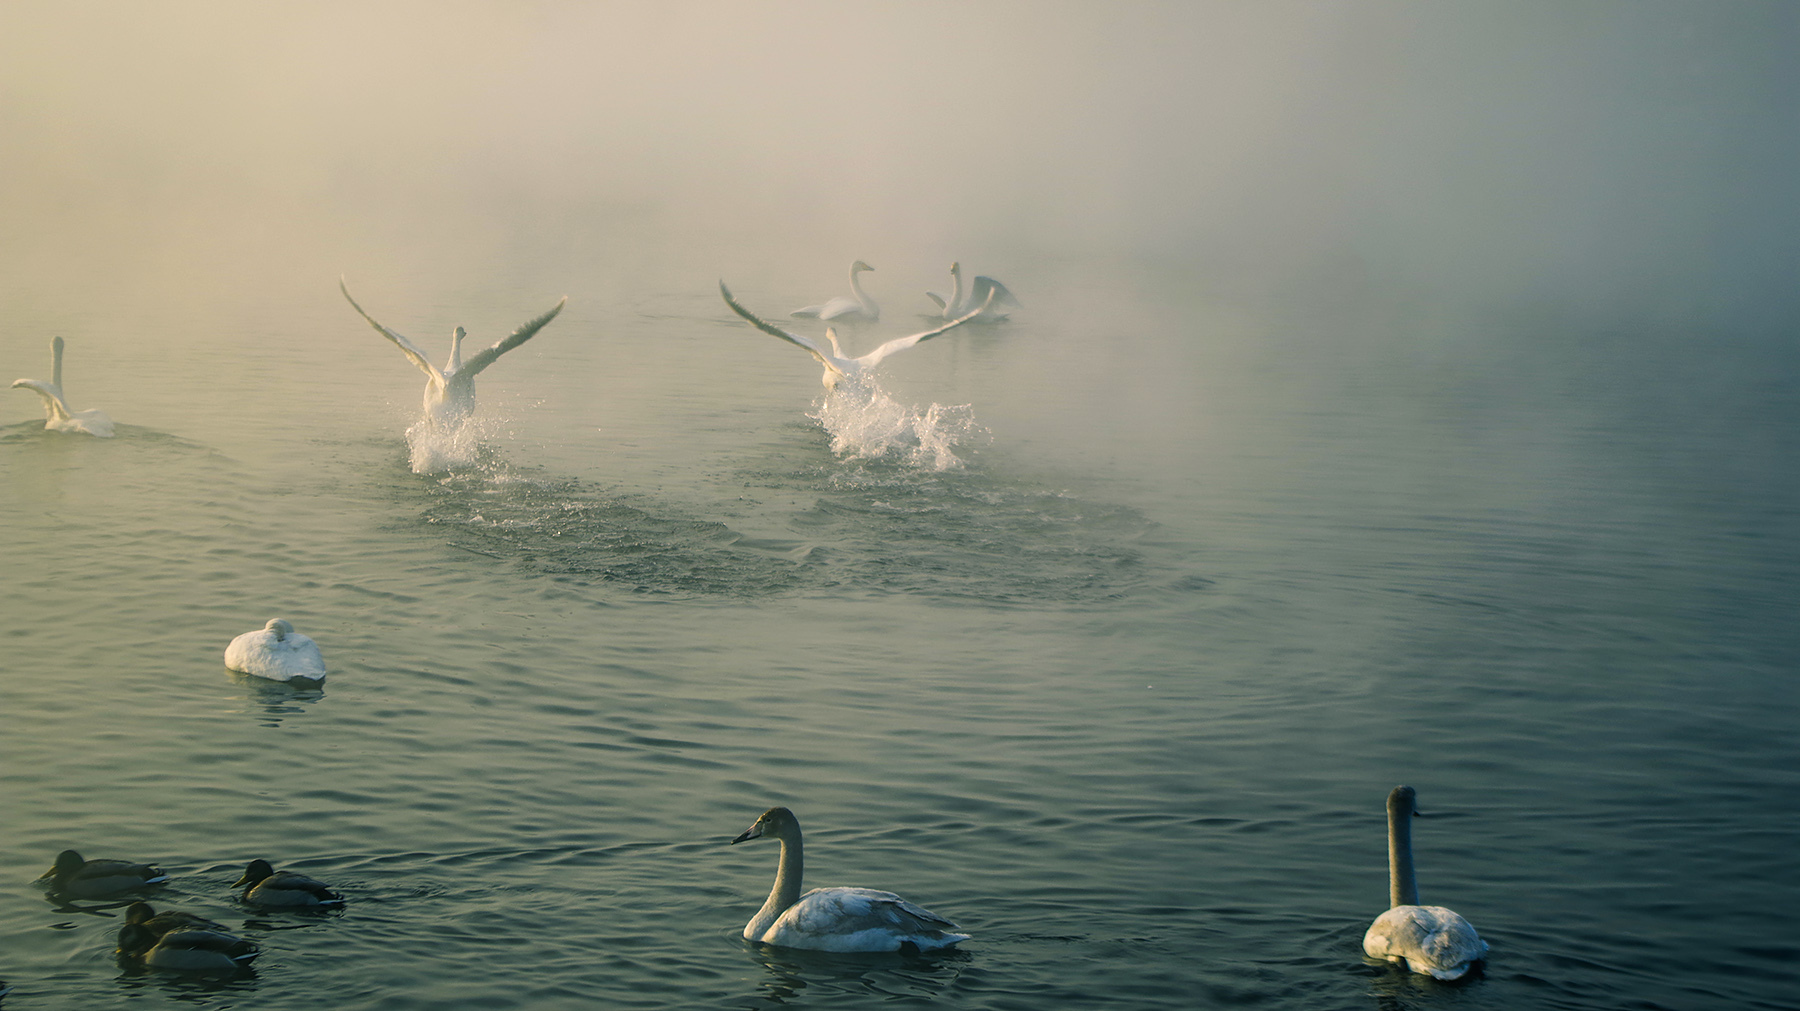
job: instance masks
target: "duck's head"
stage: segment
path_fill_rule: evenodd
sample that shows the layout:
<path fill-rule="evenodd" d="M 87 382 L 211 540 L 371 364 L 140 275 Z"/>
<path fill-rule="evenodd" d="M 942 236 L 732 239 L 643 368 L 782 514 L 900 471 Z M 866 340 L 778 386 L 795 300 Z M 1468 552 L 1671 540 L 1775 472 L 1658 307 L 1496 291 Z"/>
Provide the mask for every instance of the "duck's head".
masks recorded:
<path fill-rule="evenodd" d="M 146 923 L 156 915 L 154 908 L 148 903 L 140 900 L 132 902 L 125 910 L 125 926 L 136 926 Z"/>
<path fill-rule="evenodd" d="M 78 870 L 84 866 L 85 862 L 78 852 L 71 849 L 67 849 L 58 854 L 54 862 L 51 874 L 55 876 L 62 876 Z"/>
<path fill-rule="evenodd" d="M 265 626 L 265 631 L 274 632 L 277 641 L 284 641 L 287 635 L 294 631 L 293 626 L 284 619 L 275 618 L 269 620 Z"/>
<path fill-rule="evenodd" d="M 779 837 L 797 828 L 797 819 L 790 810 L 784 807 L 774 807 L 763 813 L 751 827 L 731 841 L 732 844 L 772 835 Z"/>
<path fill-rule="evenodd" d="M 270 863 L 262 859 L 255 859 L 249 863 L 245 872 L 231 887 L 253 886 L 273 875 L 274 871 Z"/>

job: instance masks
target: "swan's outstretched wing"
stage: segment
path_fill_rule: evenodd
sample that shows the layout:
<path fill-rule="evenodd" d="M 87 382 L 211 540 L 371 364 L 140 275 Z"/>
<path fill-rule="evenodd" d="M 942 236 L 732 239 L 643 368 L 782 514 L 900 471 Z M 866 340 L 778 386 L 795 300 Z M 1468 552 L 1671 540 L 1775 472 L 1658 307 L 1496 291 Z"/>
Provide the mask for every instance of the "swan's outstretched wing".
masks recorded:
<path fill-rule="evenodd" d="M 946 309 L 947 305 L 945 297 L 933 291 L 928 291 L 924 294 L 939 308 L 940 313 Z"/>
<path fill-rule="evenodd" d="M 988 276 L 978 275 L 972 280 L 971 299 L 977 302 L 984 301 L 990 293 L 994 296 L 993 302 L 997 306 L 1019 306 L 1020 304 L 1016 298 L 1002 283 Z"/>
<path fill-rule="evenodd" d="M 526 342 L 559 314 L 566 304 L 567 298 L 565 295 L 558 304 L 547 312 L 527 322 L 510 335 L 466 360 L 459 370 L 461 374 L 473 376 L 492 364 L 504 353 Z"/>
<path fill-rule="evenodd" d="M 340 289 L 354 309 L 379 332 L 396 344 L 405 355 L 419 368 L 431 377 L 442 379 L 441 373 L 410 340 L 376 321 L 359 305 L 349 293 L 344 279 L 340 277 Z"/>
<path fill-rule="evenodd" d="M 863 368 L 872 368 L 894 353 L 941 334 L 972 320 L 989 309 L 994 293 L 990 291 L 988 299 L 972 311 L 946 324 L 924 332 L 888 341 L 869 353 L 857 359 Z"/>
<path fill-rule="evenodd" d="M 47 417 L 52 422 L 66 420 L 71 416 L 62 399 L 61 391 L 50 381 L 22 378 L 16 380 L 11 384 L 11 388 L 22 388 L 34 390 L 43 400 Z"/>
<path fill-rule="evenodd" d="M 736 301 L 723 281 L 720 280 L 720 289 L 723 299 L 734 312 L 757 328 L 764 332 L 789 342 L 804 349 L 829 370 L 837 371 L 824 352 L 822 348 L 806 337 L 787 331 L 763 320 L 745 308 Z"/>

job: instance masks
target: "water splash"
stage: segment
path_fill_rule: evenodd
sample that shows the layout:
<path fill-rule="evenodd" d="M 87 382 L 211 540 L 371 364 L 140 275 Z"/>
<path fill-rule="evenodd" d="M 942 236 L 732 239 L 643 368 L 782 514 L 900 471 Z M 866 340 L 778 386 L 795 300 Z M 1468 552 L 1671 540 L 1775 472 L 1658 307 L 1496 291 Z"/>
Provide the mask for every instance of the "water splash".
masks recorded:
<path fill-rule="evenodd" d="M 479 460 L 482 440 L 488 433 L 490 426 L 487 422 L 471 417 L 464 417 L 447 422 L 427 414 L 406 430 L 412 472 L 420 474 L 436 474 L 473 465 Z"/>
<path fill-rule="evenodd" d="M 954 452 L 958 446 L 990 435 L 987 430 L 975 422 L 972 405 L 942 405 L 934 403 L 924 410 L 898 403 L 872 381 L 840 383 L 828 393 L 809 416 L 820 423 L 831 437 L 831 450 L 839 457 L 851 459 L 901 459 L 914 467 L 940 472 L 961 468 L 965 461 Z"/>

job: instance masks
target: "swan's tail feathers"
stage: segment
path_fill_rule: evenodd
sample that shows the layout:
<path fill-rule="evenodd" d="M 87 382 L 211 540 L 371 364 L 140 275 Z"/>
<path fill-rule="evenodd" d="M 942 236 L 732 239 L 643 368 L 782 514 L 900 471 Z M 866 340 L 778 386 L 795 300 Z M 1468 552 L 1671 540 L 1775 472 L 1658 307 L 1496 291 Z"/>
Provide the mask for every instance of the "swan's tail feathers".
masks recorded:
<path fill-rule="evenodd" d="M 391 341 L 420 369 L 429 377 L 441 383 L 444 378 L 442 372 L 426 358 L 423 352 L 407 338 L 379 323 L 362 308 L 349 293 L 345 279 L 340 276 L 340 289 L 349 304 L 378 332 Z"/>

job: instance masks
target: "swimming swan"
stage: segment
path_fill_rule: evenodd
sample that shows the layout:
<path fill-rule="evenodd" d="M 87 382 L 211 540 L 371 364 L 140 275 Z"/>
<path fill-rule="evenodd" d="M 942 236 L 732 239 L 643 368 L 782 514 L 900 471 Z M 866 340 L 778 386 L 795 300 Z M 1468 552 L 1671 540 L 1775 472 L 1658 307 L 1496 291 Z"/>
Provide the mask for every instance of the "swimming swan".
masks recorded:
<path fill-rule="evenodd" d="M 113 437 L 115 423 L 102 411 L 94 408 L 72 413 L 68 408 L 62 388 L 62 365 L 65 339 L 57 335 L 51 342 L 53 354 L 53 377 L 51 381 L 20 378 L 11 383 L 11 388 L 27 388 L 36 391 L 43 402 L 46 419 L 45 430 L 71 433 L 82 433 L 100 437 Z"/>
<path fill-rule="evenodd" d="M 1364 935 L 1363 948 L 1368 956 L 1403 963 L 1413 972 L 1430 975 L 1441 980 L 1457 980 L 1487 954 L 1488 946 L 1463 917 L 1446 907 L 1418 905 L 1418 891 L 1411 850 L 1410 819 L 1417 815 L 1415 789 L 1405 785 L 1394 788 L 1387 800 L 1391 908 L 1379 916 Z"/>
<path fill-rule="evenodd" d="M 449 427 L 459 424 L 473 412 L 475 405 L 474 377 L 495 362 L 503 354 L 525 343 L 560 313 L 567 301 L 566 296 L 551 310 L 527 322 L 505 338 L 476 354 L 464 362 L 461 357 L 461 346 L 467 332 L 460 326 L 454 328 L 449 358 L 441 370 L 429 362 L 423 353 L 410 340 L 376 321 L 351 297 L 344 280 L 340 278 L 340 289 L 353 308 L 379 332 L 392 341 L 428 377 L 422 404 L 427 418 L 436 424 Z"/>
<path fill-rule="evenodd" d="M 117 950 L 122 957 L 140 961 L 147 967 L 194 971 L 231 971 L 243 968 L 260 953 L 257 945 L 232 934 L 222 925 L 190 913 L 173 910 L 158 913 L 147 903 L 139 901 L 127 907 L 124 924 L 118 933 Z"/>
<path fill-rule="evenodd" d="M 973 307 L 982 306 L 992 297 L 992 306 L 1019 306 L 1019 302 L 1003 284 L 992 278 L 982 275 L 976 276 L 965 301 L 960 262 L 952 262 L 953 290 L 948 300 L 936 292 L 927 291 L 927 296 L 940 308 L 937 317 L 949 319 L 967 312 Z M 999 312 L 992 308 L 983 308 L 976 322 L 996 322 L 1008 319 L 1008 314 Z"/>
<path fill-rule="evenodd" d="M 225 665 L 232 670 L 276 681 L 321 682 L 327 674 L 320 649 L 310 637 L 294 632 L 290 622 L 277 618 L 268 621 L 264 628 L 237 636 L 229 644 L 224 655 Z"/>
<path fill-rule="evenodd" d="M 344 897 L 313 878 L 291 871 L 275 871 L 268 861 L 257 859 L 250 862 L 242 876 L 232 887 L 246 887 L 241 898 L 245 903 L 264 907 L 319 908 L 338 908 L 345 904 Z"/>
<path fill-rule="evenodd" d="M 772 836 L 781 842 L 778 871 L 769 897 L 742 932 L 746 940 L 781 946 L 839 952 L 896 951 L 907 945 L 923 950 L 945 948 L 967 939 L 971 935 L 953 932 L 956 925 L 889 892 L 849 887 L 820 888 L 800 895 L 803 867 L 802 835 L 796 817 L 786 807 L 771 808 L 731 843 Z"/>
<path fill-rule="evenodd" d="M 892 354 L 955 328 L 975 318 L 986 305 L 935 329 L 888 341 L 869 353 L 858 358 L 844 357 L 833 328 L 827 328 L 826 337 L 830 344 L 829 352 L 812 340 L 768 323 L 746 309 L 735 300 L 725 283 L 721 280 L 720 289 L 723 299 L 732 310 L 760 330 L 801 347 L 825 366 L 822 381 L 827 389 L 834 388 L 840 380 L 857 381 Z"/>
<path fill-rule="evenodd" d="M 832 298 L 825 303 L 794 310 L 790 315 L 794 317 L 815 317 L 827 321 L 842 318 L 875 321 L 879 319 L 879 307 L 862 289 L 857 275 L 861 272 L 874 270 L 862 260 L 857 260 L 851 265 L 849 276 L 854 298 L 840 296 Z"/>
<path fill-rule="evenodd" d="M 87 898 L 103 897 L 168 881 L 168 875 L 158 868 L 150 865 L 111 859 L 84 860 L 76 850 L 64 850 L 57 857 L 51 870 L 40 877 L 37 883 L 52 895 L 68 897 Z"/>

